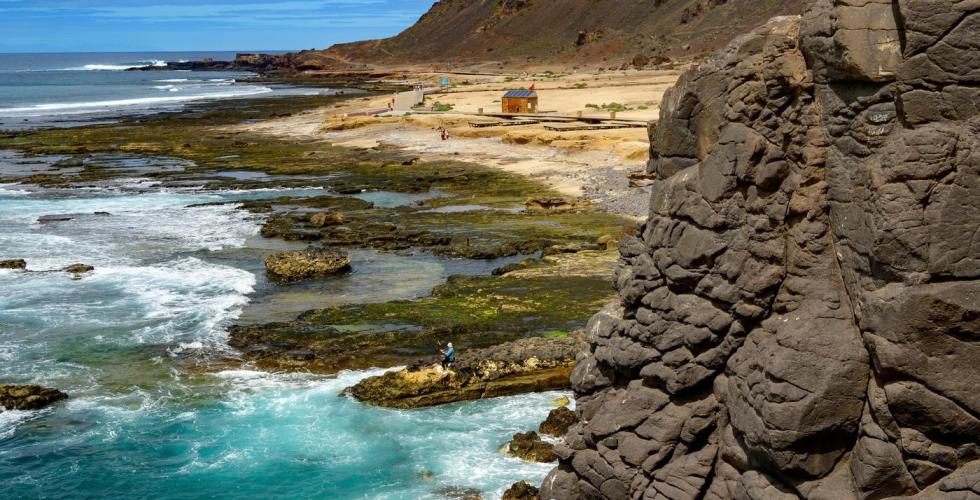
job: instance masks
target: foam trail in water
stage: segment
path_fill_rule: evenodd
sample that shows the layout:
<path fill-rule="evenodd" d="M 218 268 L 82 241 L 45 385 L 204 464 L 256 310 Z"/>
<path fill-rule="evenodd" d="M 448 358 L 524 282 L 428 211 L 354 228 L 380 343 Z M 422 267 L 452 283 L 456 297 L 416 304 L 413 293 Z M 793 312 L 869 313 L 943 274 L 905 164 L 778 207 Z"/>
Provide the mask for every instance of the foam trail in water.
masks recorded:
<path fill-rule="evenodd" d="M 89 102 L 40 104 L 24 107 L 0 108 L 0 116 L 37 116 L 57 114 L 61 115 L 82 114 L 98 111 L 132 107 L 143 107 L 164 104 L 170 104 L 210 99 L 245 97 L 265 94 L 273 92 L 271 88 L 259 86 L 243 86 L 237 90 L 181 96 L 167 97 L 154 97 L 112 100 Z"/>

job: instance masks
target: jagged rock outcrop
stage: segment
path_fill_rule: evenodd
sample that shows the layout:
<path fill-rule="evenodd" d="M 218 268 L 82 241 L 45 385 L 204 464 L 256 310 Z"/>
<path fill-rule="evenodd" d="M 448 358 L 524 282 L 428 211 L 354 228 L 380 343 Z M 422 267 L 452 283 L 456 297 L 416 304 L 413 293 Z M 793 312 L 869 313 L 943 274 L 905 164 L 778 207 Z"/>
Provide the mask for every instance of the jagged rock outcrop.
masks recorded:
<path fill-rule="evenodd" d="M 454 402 L 540 391 L 567 389 L 570 375 L 577 355 L 586 349 L 585 341 L 577 335 L 564 338 L 551 338 L 531 337 L 482 349 L 462 350 L 452 370 L 442 370 L 439 366 L 426 363 L 364 379 L 344 391 L 358 400 L 373 405 L 396 408 L 413 408 L 439 405 Z"/>
<path fill-rule="evenodd" d="M 554 447 L 551 443 L 544 442 L 536 432 L 532 431 L 524 433 L 518 433 L 514 435 L 512 439 L 506 446 L 507 453 L 513 456 L 526 461 L 544 463 L 554 462 L 557 458 L 554 452 Z"/>
<path fill-rule="evenodd" d="M 7 410 L 38 410 L 60 401 L 67 399 L 68 395 L 60 391 L 35 385 L 6 385 L 0 384 L 0 412 Z"/>
<path fill-rule="evenodd" d="M 538 429 L 541 434 L 557 437 L 561 437 L 565 435 L 570 427 L 578 422 L 578 418 L 574 411 L 564 405 L 549 412 L 548 416 L 540 425 Z"/>
<path fill-rule="evenodd" d="M 506 490 L 500 500 L 537 500 L 539 497 L 539 489 L 526 481 L 519 481 Z"/>
<path fill-rule="evenodd" d="M 591 352 L 579 360 L 572 377 L 580 420 L 556 449 L 561 462 L 542 485 L 542 498 L 801 498 L 868 499 L 917 495 L 923 498 L 977 498 L 980 492 L 980 296 L 980 3 L 970 0 L 816 0 L 802 17 L 780 17 L 737 41 L 705 65 L 685 74 L 663 100 L 660 122 L 651 129 L 653 190 L 650 218 L 620 244 L 621 260 L 614 279 L 621 300 L 593 317 L 588 328 Z"/>

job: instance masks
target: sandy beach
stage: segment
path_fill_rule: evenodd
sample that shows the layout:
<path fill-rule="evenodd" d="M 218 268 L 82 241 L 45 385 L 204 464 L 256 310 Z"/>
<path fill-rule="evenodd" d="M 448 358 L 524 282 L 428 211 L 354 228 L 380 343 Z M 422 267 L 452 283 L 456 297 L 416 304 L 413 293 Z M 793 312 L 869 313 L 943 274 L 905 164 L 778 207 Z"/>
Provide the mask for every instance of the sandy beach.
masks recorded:
<path fill-rule="evenodd" d="M 333 107 L 317 109 L 282 118 L 236 126 L 231 129 L 281 137 L 322 140 L 335 145 L 359 148 L 393 147 L 418 154 L 421 159 L 454 159 L 479 163 L 538 179 L 570 198 L 593 201 L 606 210 L 636 217 L 645 216 L 649 194 L 641 187 L 630 188 L 627 176 L 629 172 L 642 170 L 649 156 L 649 145 L 645 123 L 656 121 L 663 92 L 676 81 L 678 73 L 672 69 L 559 75 L 550 73 L 523 76 L 416 73 L 401 83 L 431 88 L 446 78 L 450 86 L 426 93 L 426 107 L 438 103 L 453 109 L 442 112 L 419 111 L 370 115 L 363 113 L 386 109 L 392 95 L 355 98 Z M 541 117 L 565 116 L 591 118 L 611 118 L 609 108 L 621 110 L 615 113 L 617 119 L 637 121 L 638 127 L 607 130 L 552 131 L 542 123 L 516 126 L 471 127 L 470 123 L 490 122 L 499 119 L 479 114 L 481 108 L 487 114 L 500 112 L 500 98 L 507 89 L 529 88 L 533 84 L 540 98 Z M 441 126 L 449 130 L 450 140 L 442 141 L 437 131 Z"/>

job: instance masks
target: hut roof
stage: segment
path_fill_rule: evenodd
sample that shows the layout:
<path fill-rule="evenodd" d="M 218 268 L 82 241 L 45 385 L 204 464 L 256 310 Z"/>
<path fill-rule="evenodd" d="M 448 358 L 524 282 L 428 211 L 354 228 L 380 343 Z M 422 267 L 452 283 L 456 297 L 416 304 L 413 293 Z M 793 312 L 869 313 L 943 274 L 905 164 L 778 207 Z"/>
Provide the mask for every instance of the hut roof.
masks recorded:
<path fill-rule="evenodd" d="M 537 97 L 536 91 L 531 90 L 523 89 L 521 90 L 510 90 L 505 93 L 504 97 L 511 98 L 520 98 Z"/>

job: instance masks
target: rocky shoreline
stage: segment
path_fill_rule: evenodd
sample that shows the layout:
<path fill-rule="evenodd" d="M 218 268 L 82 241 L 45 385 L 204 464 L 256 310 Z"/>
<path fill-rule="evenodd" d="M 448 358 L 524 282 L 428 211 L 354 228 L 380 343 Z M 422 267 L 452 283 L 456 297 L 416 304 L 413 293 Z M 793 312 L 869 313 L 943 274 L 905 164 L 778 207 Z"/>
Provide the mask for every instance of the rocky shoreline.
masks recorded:
<path fill-rule="evenodd" d="M 394 408 L 414 408 L 439 405 L 448 403 L 533 392 L 568 389 L 568 382 L 576 357 L 587 345 L 578 334 L 563 338 L 527 338 L 482 349 L 462 350 L 455 366 L 449 370 L 442 370 L 437 361 L 430 363 L 420 361 L 405 369 L 388 372 L 380 376 L 366 378 L 343 392 L 358 400 L 373 405 Z"/>
<path fill-rule="evenodd" d="M 609 300 L 613 253 L 610 248 L 631 220 L 597 210 L 585 203 L 550 210 L 533 201 L 564 198 L 528 178 L 461 161 L 420 161 L 397 150 L 341 148 L 315 141 L 277 139 L 248 133 L 227 131 L 230 124 L 276 116 L 345 98 L 320 96 L 289 99 L 251 99 L 244 106 L 221 102 L 195 107 L 178 116 L 162 115 L 106 126 L 42 130 L 0 138 L 0 146 L 38 155 L 57 154 L 60 159 L 50 168 L 26 178 L 4 178 L 3 182 L 29 182 L 55 189 L 94 186 L 133 174 L 107 167 L 113 155 L 164 159 L 182 167 L 141 173 L 164 188 L 199 184 L 212 191 L 302 187 L 323 189 L 324 193 L 237 202 L 241 208 L 264 218 L 260 236 L 270 241 L 311 243 L 318 250 L 273 252 L 263 256 L 274 291 L 299 286 L 316 287 L 318 280 L 334 280 L 350 266 L 343 252 L 366 248 L 408 254 L 424 253 L 462 259 L 490 260 L 508 256 L 526 258 L 486 276 L 451 276 L 428 296 L 417 300 L 348 305 L 308 311 L 290 322 L 231 326 L 228 344 L 240 350 L 241 365 L 264 369 L 334 373 L 340 370 L 395 366 L 434 352 L 434 346 L 452 337 L 465 350 L 482 349 L 527 338 L 531 343 L 548 335 L 562 336 L 585 325 L 589 311 Z M 510 382 L 479 391 L 465 389 L 481 397 L 566 387 L 575 353 L 566 353 L 559 363 L 542 352 L 546 367 L 507 367 Z M 374 203 L 375 193 L 383 198 L 418 200 Z M 72 224 L 74 216 L 47 221 L 52 224 Z M 84 265 L 70 268 L 76 277 L 89 270 Z M 220 354 L 218 367 L 228 367 L 228 354 Z M 187 362 L 196 371 L 208 362 Z M 23 269 L 18 260 L 3 265 Z M 229 177 L 228 172 L 251 173 Z"/>

